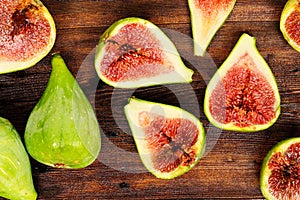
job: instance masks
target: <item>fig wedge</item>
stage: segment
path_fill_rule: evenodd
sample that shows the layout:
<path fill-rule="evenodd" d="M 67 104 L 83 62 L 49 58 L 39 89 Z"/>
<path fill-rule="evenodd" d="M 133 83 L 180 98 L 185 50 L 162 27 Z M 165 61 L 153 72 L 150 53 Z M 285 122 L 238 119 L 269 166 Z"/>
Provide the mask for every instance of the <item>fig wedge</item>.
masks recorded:
<path fill-rule="evenodd" d="M 15 1 L 7 0 L 2 0 L 0 4 L 0 17 L 1 21 L 0 26 L 0 74 L 22 70 L 33 66 L 48 54 L 54 45 L 56 37 L 56 30 L 54 21 L 48 10 L 40 0 L 19 0 Z"/>
<path fill-rule="evenodd" d="M 282 12 L 280 20 L 280 29 L 284 37 L 291 47 L 293 47 L 296 51 L 300 52 L 300 5 L 300 1 L 298 0 L 288 0 Z"/>
<path fill-rule="evenodd" d="M 175 46 L 169 38 L 154 24 L 144 19 L 131 17 L 119 20 L 112 25 L 105 31 L 101 37 L 95 53 L 95 68 L 101 80 L 111 86 L 121 88 L 134 88 L 173 83 L 188 83 L 192 81 L 193 71 L 185 66 Z"/>
<path fill-rule="evenodd" d="M 204 56 L 207 48 L 216 33 L 221 27 L 224 23 L 230 14 L 234 7 L 236 0 L 188 0 L 190 11 L 191 19 L 192 31 L 194 42 L 194 54 L 197 56 Z"/>
<path fill-rule="evenodd" d="M 300 138 L 290 138 L 279 142 L 270 150 L 264 159 L 263 162 L 260 175 L 260 185 L 261 191 L 264 196 L 267 200 L 295 200 L 299 199 L 300 193 L 300 178 L 299 174 L 300 166 Z"/>
<path fill-rule="evenodd" d="M 280 113 L 280 97 L 276 81 L 272 72 L 269 66 L 261 55 L 256 47 L 256 42 L 255 38 L 245 33 L 240 38 L 229 56 L 219 68 L 210 81 L 205 92 L 204 105 L 204 111 L 206 116 L 213 125 L 222 129 L 235 131 L 250 132 L 263 130 L 274 124 L 278 118 Z"/>
<path fill-rule="evenodd" d="M 141 159 L 145 167 L 156 177 L 162 179 L 172 179 L 185 173 L 192 169 L 198 162 L 202 156 L 205 150 L 205 132 L 202 123 L 194 116 L 190 113 L 178 107 L 168 105 L 159 103 L 151 102 L 135 98 L 131 98 L 128 104 L 124 107 L 126 117 L 128 121 Z"/>

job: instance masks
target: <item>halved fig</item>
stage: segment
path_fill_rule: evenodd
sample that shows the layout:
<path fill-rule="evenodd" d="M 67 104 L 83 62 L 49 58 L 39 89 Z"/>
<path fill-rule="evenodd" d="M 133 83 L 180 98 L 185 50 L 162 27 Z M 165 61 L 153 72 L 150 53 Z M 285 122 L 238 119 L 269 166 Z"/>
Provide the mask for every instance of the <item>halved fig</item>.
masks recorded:
<path fill-rule="evenodd" d="M 282 12 L 280 20 L 280 29 L 284 37 L 287 41 L 293 48 L 299 52 L 300 52 L 300 1 L 298 0 L 288 0 Z"/>
<path fill-rule="evenodd" d="M 56 36 L 56 31 L 55 24 L 51 15 L 45 6 L 38 0 L 2 0 L 0 3 L 0 17 L 1 21 L 0 26 L 0 74 L 12 72 L 28 68 L 34 65 L 47 55 L 52 48 L 54 44 Z"/>
<path fill-rule="evenodd" d="M 101 80 L 109 85 L 121 88 L 133 88 L 172 83 L 182 83 L 191 82 L 192 80 L 193 71 L 187 68 L 182 61 L 176 48 L 170 39 L 154 24 L 146 20 L 138 18 L 125 18 L 116 22 L 105 31 L 101 37 L 95 55 L 95 68 Z"/>
<path fill-rule="evenodd" d="M 154 175 L 158 178 L 165 179 L 171 179 L 181 175 L 193 168 L 196 165 L 203 154 L 205 149 L 205 133 L 201 122 L 196 117 L 184 110 L 178 107 L 142 100 L 135 98 L 131 98 L 124 109 L 128 121 L 141 159 L 145 167 Z"/>
<path fill-rule="evenodd" d="M 269 200 L 298 200 L 300 197 L 300 138 L 291 138 L 282 141 L 275 145 L 269 152 L 264 159 L 261 170 L 260 179 L 260 185 L 261 191 L 265 198 Z"/>
<path fill-rule="evenodd" d="M 0 196 L 9 199 L 13 199 L 17 200 L 21 199 L 26 200 L 35 200 L 37 197 L 37 193 L 34 187 L 33 182 L 30 162 L 26 151 L 19 135 L 13 125 L 6 119 L 0 117 Z"/>
<path fill-rule="evenodd" d="M 192 31 L 194 43 L 194 54 L 197 56 L 204 56 L 207 48 L 216 33 L 221 27 L 228 17 L 234 7 L 236 0 L 188 0 L 191 18 Z"/>
<path fill-rule="evenodd" d="M 247 34 L 243 34 L 228 57 L 214 75 L 210 81 L 205 92 L 204 105 L 204 112 L 211 123 L 217 127 L 227 130 L 251 132 L 265 129 L 271 126 L 277 119 L 280 113 L 280 96 L 278 90 L 276 81 L 271 70 L 266 62 L 257 49 L 255 44 L 256 42 L 255 38 L 250 36 Z"/>
<path fill-rule="evenodd" d="M 52 59 L 52 71 L 46 88 L 41 98 L 32 111 L 27 122 L 24 136 L 25 144 L 29 154 L 36 160 L 46 165 L 58 168 L 72 168 L 74 169 L 86 167 L 95 161 L 99 153 L 101 145 L 101 141 L 99 125 L 93 109 L 90 103 L 74 77 L 72 76 L 60 54 L 55 54 Z"/>

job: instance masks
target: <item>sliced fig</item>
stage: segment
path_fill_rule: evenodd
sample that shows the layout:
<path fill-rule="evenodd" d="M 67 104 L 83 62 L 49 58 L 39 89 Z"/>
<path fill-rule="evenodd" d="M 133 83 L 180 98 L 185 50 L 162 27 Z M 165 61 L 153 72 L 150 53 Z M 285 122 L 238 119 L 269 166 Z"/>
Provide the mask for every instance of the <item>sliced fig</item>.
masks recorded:
<path fill-rule="evenodd" d="M 300 52 L 300 5 L 300 1 L 298 0 L 288 0 L 282 12 L 280 20 L 280 29 L 284 37 L 287 41 L 293 48 L 299 52 Z"/>
<path fill-rule="evenodd" d="M 266 62 L 260 54 L 255 45 L 256 41 L 254 37 L 252 37 L 247 34 L 243 34 L 228 57 L 211 79 L 206 89 L 204 101 L 204 111 L 207 117 L 212 124 L 222 129 L 247 132 L 263 130 L 271 126 L 277 119 L 280 113 L 280 96 L 278 90 L 276 81 L 271 70 Z"/>
<path fill-rule="evenodd" d="M 228 17 L 234 7 L 236 0 L 188 0 L 191 18 L 192 31 L 194 42 L 194 54 L 197 56 L 204 56 L 207 48 L 216 33 L 221 27 Z"/>
<path fill-rule="evenodd" d="M 95 55 L 95 68 L 101 80 L 112 86 L 122 88 L 133 88 L 172 83 L 182 83 L 191 82 L 192 80 L 193 71 L 187 68 L 182 61 L 176 48 L 170 39 L 154 24 L 146 20 L 138 18 L 125 18 L 116 22 L 107 29 L 101 37 Z"/>
<path fill-rule="evenodd" d="M 0 17 L 1 21 L 0 26 L 0 74 L 12 72 L 28 68 L 34 65 L 47 55 L 52 48 L 54 44 L 56 36 L 56 30 L 54 21 L 51 15 L 45 6 L 38 0 L 13 0 L 15 1 L 7 0 L 2 0 L 0 3 Z"/>
<path fill-rule="evenodd" d="M 135 98 L 131 98 L 124 109 L 128 121 L 141 159 L 145 167 L 154 175 L 158 178 L 165 179 L 171 179 L 181 175 L 193 168 L 196 165 L 203 154 L 205 149 L 205 136 L 204 129 L 201 122 L 196 117 L 184 110 L 180 108 L 168 105 L 146 101 Z"/>
<path fill-rule="evenodd" d="M 0 196 L 9 199 L 15 199 L 34 200 L 38 197 L 33 184 L 31 168 L 29 158 L 19 135 L 13 125 L 6 119 L 0 117 Z"/>
<path fill-rule="evenodd" d="M 52 59 L 52 72 L 48 84 L 41 98 L 30 114 L 26 127 L 24 136 L 25 140 L 25 144 L 29 153 L 33 158 L 42 163 L 53 167 L 62 168 L 82 168 L 91 164 L 97 157 L 100 150 L 100 132 L 98 122 L 91 105 L 76 80 L 69 71 L 63 59 L 59 54 L 55 54 Z"/>
<path fill-rule="evenodd" d="M 261 170 L 260 179 L 260 185 L 261 191 L 265 198 L 269 200 L 298 200 L 300 196 L 300 138 L 291 138 L 282 141 L 275 145 L 269 152 L 264 159 Z"/>

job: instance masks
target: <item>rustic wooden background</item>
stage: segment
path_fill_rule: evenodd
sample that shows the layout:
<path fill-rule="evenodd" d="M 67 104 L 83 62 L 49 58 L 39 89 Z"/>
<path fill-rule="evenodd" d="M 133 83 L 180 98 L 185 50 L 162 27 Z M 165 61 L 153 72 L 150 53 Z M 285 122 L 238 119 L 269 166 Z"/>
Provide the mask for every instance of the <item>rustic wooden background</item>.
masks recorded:
<path fill-rule="evenodd" d="M 263 199 L 259 187 L 259 174 L 263 158 L 273 145 L 284 139 L 300 135 L 300 65 L 299 54 L 286 43 L 279 29 L 280 14 L 286 2 L 285 0 L 238 0 L 232 13 L 212 41 L 206 58 L 197 58 L 192 56 L 191 29 L 188 5 L 186 0 L 54 0 L 43 0 L 44 3 L 53 15 L 57 29 L 57 39 L 52 52 L 60 52 L 74 75 L 84 90 L 95 109 L 102 132 L 102 147 L 99 159 L 87 168 L 78 170 L 65 170 L 48 167 L 31 160 L 34 183 L 40 199 L 156 199 L 173 199 L 188 198 L 211 199 Z M 217 68 L 226 58 L 240 36 L 244 31 L 256 37 L 258 49 L 269 64 L 277 81 L 281 97 L 281 114 L 277 122 L 269 129 L 255 133 L 242 133 L 223 131 L 211 126 L 203 113 L 203 101 L 206 85 Z M 151 87 L 134 90 L 115 89 L 99 81 L 93 66 L 94 49 L 102 33 L 113 23 L 119 19 L 133 16 L 149 20 L 165 30 L 177 46 L 187 66 L 196 71 L 192 83 Z M 207 153 L 193 170 L 173 180 L 159 180 L 145 170 L 140 161 L 123 112 L 123 108 L 131 94 L 143 99 L 180 106 L 199 117 L 208 133 L 208 144 Z M 50 54 L 35 66 L 27 70 L 0 76 L 0 116 L 7 118 L 14 124 L 21 136 L 23 135 L 27 119 L 32 109 L 41 96 L 46 86 L 51 71 Z M 185 37 L 178 37 L 181 33 Z"/>

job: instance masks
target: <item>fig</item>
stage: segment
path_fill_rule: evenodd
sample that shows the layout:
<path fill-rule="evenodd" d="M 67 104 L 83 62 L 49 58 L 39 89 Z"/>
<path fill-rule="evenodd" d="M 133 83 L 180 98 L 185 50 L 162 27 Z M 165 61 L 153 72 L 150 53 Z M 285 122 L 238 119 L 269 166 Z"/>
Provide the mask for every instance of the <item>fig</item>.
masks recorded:
<path fill-rule="evenodd" d="M 31 156 L 36 160 L 46 165 L 58 168 L 82 168 L 91 164 L 97 157 L 99 153 L 101 145 L 100 131 L 97 119 L 93 109 L 87 98 L 77 82 L 68 69 L 61 55 L 57 53 L 53 57 L 51 61 L 52 65 L 52 71 L 46 88 L 42 96 L 32 111 L 27 122 L 24 136 L 26 148 Z"/>
<path fill-rule="evenodd" d="M 300 137 L 296 138 L 290 138 L 282 141 L 275 145 L 268 153 L 264 159 L 263 162 L 260 175 L 260 185 L 261 191 L 265 198 L 269 200 L 295 200 L 299 199 L 300 195 Z"/>
<path fill-rule="evenodd" d="M 192 32 L 194 43 L 194 55 L 199 56 L 204 56 L 207 48 L 216 33 L 222 26 L 232 11 L 237 0 L 188 0 L 189 7 L 190 11 L 191 20 Z"/>
<path fill-rule="evenodd" d="M 19 135 L 13 125 L 6 119 L 0 117 L 0 174 L 0 196 L 9 199 L 13 199 L 17 200 L 21 199 L 28 200 L 34 200 L 38 197 L 34 187 L 32 177 L 31 167 L 30 163 L 29 158 Z"/>
<path fill-rule="evenodd" d="M 300 29 L 300 1 L 298 0 L 288 0 L 284 8 L 283 9 L 280 20 L 280 29 L 284 37 L 287 41 L 296 51 L 300 52 L 300 33 L 299 35 Z"/>
<path fill-rule="evenodd" d="M 220 67 L 209 82 L 205 91 L 204 106 L 204 112 L 210 122 L 217 127 L 226 130 L 249 132 L 263 130 L 275 123 L 280 113 L 280 96 L 278 90 L 276 81 L 270 68 L 267 63 L 261 55 L 256 47 L 256 39 L 248 34 L 244 33 L 240 38 L 232 51 L 228 57 Z"/>
<path fill-rule="evenodd" d="M 151 102 L 135 98 L 131 98 L 128 103 L 124 108 L 125 114 L 130 126 L 135 143 L 140 157 L 146 169 L 159 179 L 171 179 L 179 176 L 190 170 L 196 165 L 203 154 L 205 149 L 205 133 L 202 123 L 192 114 L 178 107 L 159 103 Z"/>
<path fill-rule="evenodd" d="M 26 69 L 33 66 L 49 53 L 54 44 L 56 36 L 56 30 L 54 20 L 46 7 L 38 0 L 16 0 L 12 1 L 10 0 L 2 0 L 0 4 L 0 17 L 1 21 L 0 26 L 0 74 Z"/>
<path fill-rule="evenodd" d="M 110 26 L 102 35 L 97 46 L 95 56 L 95 68 L 100 79 L 109 85 L 120 88 L 133 88 L 172 83 L 184 83 L 191 82 L 192 80 L 193 71 L 184 65 L 175 46 L 169 38 L 154 24 L 144 19 L 131 17 L 119 20 Z"/>

